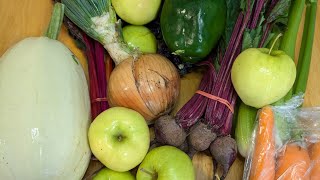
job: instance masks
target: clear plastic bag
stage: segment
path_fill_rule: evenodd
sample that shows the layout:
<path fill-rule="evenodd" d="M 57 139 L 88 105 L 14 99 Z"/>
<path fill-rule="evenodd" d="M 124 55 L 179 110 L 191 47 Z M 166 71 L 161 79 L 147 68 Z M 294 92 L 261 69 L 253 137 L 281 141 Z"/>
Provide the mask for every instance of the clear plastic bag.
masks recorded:
<path fill-rule="evenodd" d="M 273 106 L 265 107 L 258 111 L 256 125 L 252 137 L 252 143 L 249 151 L 249 155 L 246 160 L 243 178 L 245 180 L 320 180 L 320 107 L 299 108 L 303 101 L 303 95 L 298 95 L 282 106 Z M 270 108 L 271 112 L 266 110 L 266 108 Z"/>

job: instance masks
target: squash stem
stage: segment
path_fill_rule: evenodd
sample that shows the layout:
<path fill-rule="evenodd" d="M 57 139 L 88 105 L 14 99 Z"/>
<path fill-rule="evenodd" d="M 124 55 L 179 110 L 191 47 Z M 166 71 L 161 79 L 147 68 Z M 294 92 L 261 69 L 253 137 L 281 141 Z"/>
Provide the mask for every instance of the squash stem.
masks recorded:
<path fill-rule="evenodd" d="M 45 35 L 46 36 L 51 39 L 55 40 L 57 39 L 60 32 L 63 19 L 64 15 L 64 5 L 60 3 L 56 3 L 54 6 L 53 11 L 51 18 L 50 23 L 46 32 Z"/>

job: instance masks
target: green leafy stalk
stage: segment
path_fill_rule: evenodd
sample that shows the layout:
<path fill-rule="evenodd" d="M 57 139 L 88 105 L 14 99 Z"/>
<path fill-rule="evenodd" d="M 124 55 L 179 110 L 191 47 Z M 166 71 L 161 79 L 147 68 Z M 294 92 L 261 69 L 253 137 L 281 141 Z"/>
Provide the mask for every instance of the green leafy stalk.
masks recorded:
<path fill-rule="evenodd" d="M 290 8 L 287 30 L 285 32 L 281 42 L 280 45 L 279 49 L 283 51 L 294 60 L 295 58 L 295 49 L 297 37 L 298 32 L 302 15 L 304 9 L 305 1 L 306 0 L 294 0 Z M 289 92 L 287 93 L 285 97 L 282 98 L 275 103 L 277 105 L 284 103 L 284 101 L 291 99 L 293 93 L 293 89 L 291 88 Z"/>
<path fill-rule="evenodd" d="M 293 59 L 294 59 L 295 55 L 295 48 L 297 36 L 301 19 L 304 7 L 305 1 L 306 0 L 294 0 L 289 13 L 288 25 L 287 29 L 284 34 L 280 45 L 280 50 L 282 50 L 283 51 Z"/>
<path fill-rule="evenodd" d="M 124 60 L 130 57 L 136 57 L 140 54 L 137 50 L 130 47 L 124 42 L 122 34 L 121 23 L 120 19 L 117 22 L 116 14 L 111 4 L 111 0 L 62 0 L 62 2 L 66 7 L 66 16 L 89 36 L 103 44 L 105 48 L 109 53 L 115 64 L 118 64 Z"/>
<path fill-rule="evenodd" d="M 60 32 L 63 19 L 64 13 L 64 5 L 60 3 L 56 3 L 54 6 L 53 11 L 50 22 L 49 26 L 45 34 L 48 38 L 56 40 L 57 39 Z"/>
<path fill-rule="evenodd" d="M 302 92 L 304 93 L 306 91 L 307 83 L 309 72 L 311 59 L 313 42 L 314 36 L 316 17 L 317 6 L 317 2 L 316 0 L 314 1 L 310 1 L 307 3 L 305 19 L 304 29 L 301 46 L 297 67 L 297 78 L 293 89 L 295 94 Z"/>

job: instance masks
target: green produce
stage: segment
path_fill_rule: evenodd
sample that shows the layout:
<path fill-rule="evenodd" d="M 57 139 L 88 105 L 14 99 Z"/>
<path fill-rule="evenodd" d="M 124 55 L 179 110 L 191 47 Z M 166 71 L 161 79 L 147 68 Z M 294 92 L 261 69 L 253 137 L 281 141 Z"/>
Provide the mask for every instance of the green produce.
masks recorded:
<path fill-rule="evenodd" d="M 282 51 L 278 50 L 273 51 L 265 48 L 251 48 L 242 52 L 236 59 L 232 67 L 231 72 L 231 77 L 233 85 L 237 93 L 241 99 L 245 104 L 253 107 L 260 108 L 266 105 L 271 104 L 277 101 L 286 95 L 293 85 L 296 75 L 296 68 L 294 63 L 292 59 Z"/>
<path fill-rule="evenodd" d="M 122 172 L 127 171 L 133 168 L 139 164 L 143 159 L 147 153 L 149 146 L 150 139 L 148 126 L 142 115 L 135 111 L 127 108 L 121 107 L 114 107 L 108 109 L 97 116 L 90 126 L 88 134 L 89 142 L 92 152 L 99 161 L 103 163 L 106 167 L 115 171 Z"/>
<path fill-rule="evenodd" d="M 224 0 L 197 0 L 193 1 L 187 0 L 165 0 L 162 10 L 160 21 L 163 37 L 167 45 L 171 51 L 181 56 L 184 61 L 195 62 L 199 61 L 206 57 L 217 44 L 217 43 L 224 31 L 226 20 L 226 5 Z"/>
<path fill-rule="evenodd" d="M 189 156 L 179 149 L 172 146 L 161 146 L 151 150 L 146 156 L 142 163 L 141 163 L 137 172 L 136 179 L 139 180 L 152 180 L 156 179 L 159 180 L 195 180 L 195 174 L 191 159 L 190 160 Z"/>
<path fill-rule="evenodd" d="M 160 8 L 161 0 L 112 0 L 112 5 L 114 8 L 118 16 L 125 21 L 131 24 L 136 25 L 143 25 L 148 23 L 154 19 L 155 19 L 159 9 Z"/>
<path fill-rule="evenodd" d="M 237 144 L 238 150 L 241 155 L 246 158 L 248 155 L 248 150 L 249 150 L 252 139 L 252 133 L 254 128 L 254 124 L 256 117 L 257 109 L 256 109 L 252 107 L 248 106 L 241 102 L 238 112 L 237 121 L 235 132 L 235 137 Z"/>
<path fill-rule="evenodd" d="M 59 3 L 55 5 L 50 25 L 46 35 L 48 37 L 30 37 L 22 40 L 9 49 L 0 59 L 0 154 L 0 179 L 58 179 L 77 180 L 81 179 L 85 173 L 89 163 L 91 155 L 90 149 L 87 140 L 87 131 L 90 121 L 90 103 L 88 87 L 85 75 L 81 65 L 69 49 L 56 39 L 59 33 L 60 27 L 63 17 L 64 6 Z"/>
<path fill-rule="evenodd" d="M 301 48 L 299 53 L 299 57 L 297 67 L 297 79 L 294 85 L 293 89 L 295 94 L 300 93 L 305 93 L 307 85 L 311 60 L 312 50 L 314 38 L 316 20 L 317 12 L 317 0 L 308 0 L 307 3 L 304 27 L 302 41 L 300 46 Z"/>
<path fill-rule="evenodd" d="M 124 40 L 127 44 L 133 48 L 139 48 L 140 51 L 144 53 L 156 53 L 157 51 L 157 42 L 156 38 L 152 32 L 147 28 L 144 26 L 143 26 L 128 25 L 124 27 L 122 31 L 124 39 Z"/>
<path fill-rule="evenodd" d="M 135 180 L 135 177 L 128 171 L 124 172 L 120 172 L 114 171 L 110 169 L 106 168 L 104 168 L 98 172 L 93 178 L 93 180 Z"/>
<path fill-rule="evenodd" d="M 281 41 L 279 49 L 283 51 L 294 60 L 295 56 L 295 51 L 297 36 L 299 30 L 300 24 L 304 9 L 305 9 L 305 3 L 310 0 L 300 0 L 298 1 L 292 1 L 292 4 L 290 8 L 291 9 L 289 13 L 288 20 L 288 25 Z M 294 90 L 292 88 L 287 94 L 287 95 L 278 101 L 277 104 L 281 104 L 290 99 L 291 99 Z M 306 27 L 308 27 L 310 18 L 308 15 L 310 10 L 306 11 L 305 22 L 305 27 L 303 31 L 304 36 L 306 37 L 307 32 Z M 299 60 L 301 57 L 303 53 L 304 55 L 304 51 L 305 45 L 306 47 L 305 41 L 302 40 L 301 49 L 299 53 Z M 297 75 L 296 79 L 298 80 L 300 71 L 301 61 L 299 62 L 297 66 Z M 296 82 L 295 82 L 294 86 L 298 83 Z M 308 72 L 307 75 L 308 77 Z"/>

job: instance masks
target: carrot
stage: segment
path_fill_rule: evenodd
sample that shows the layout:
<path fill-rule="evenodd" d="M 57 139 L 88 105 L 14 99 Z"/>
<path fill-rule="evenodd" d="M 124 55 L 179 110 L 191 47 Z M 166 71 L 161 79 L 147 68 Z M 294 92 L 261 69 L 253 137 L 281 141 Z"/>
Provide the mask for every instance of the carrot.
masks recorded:
<path fill-rule="evenodd" d="M 310 178 L 310 174 L 308 170 L 310 166 L 310 157 L 309 157 L 307 149 L 300 146 L 301 145 L 295 144 L 289 144 L 285 146 L 284 152 L 282 151 L 283 155 L 282 153 L 277 160 L 278 164 L 276 172 L 276 179 L 279 180 L 309 180 Z"/>
<path fill-rule="evenodd" d="M 311 180 L 319 180 L 320 178 L 320 142 L 316 143 L 312 145 L 311 144 L 310 151 L 310 157 L 312 164 L 311 168 L 312 167 L 310 175 Z"/>
<path fill-rule="evenodd" d="M 255 142 L 252 159 L 252 164 L 250 174 L 250 180 L 274 180 L 275 174 L 275 148 L 274 131 L 273 133 L 274 125 L 274 117 L 272 108 L 269 106 L 267 106 L 262 108 L 259 114 L 258 120 L 259 120 L 257 129 Z"/>

